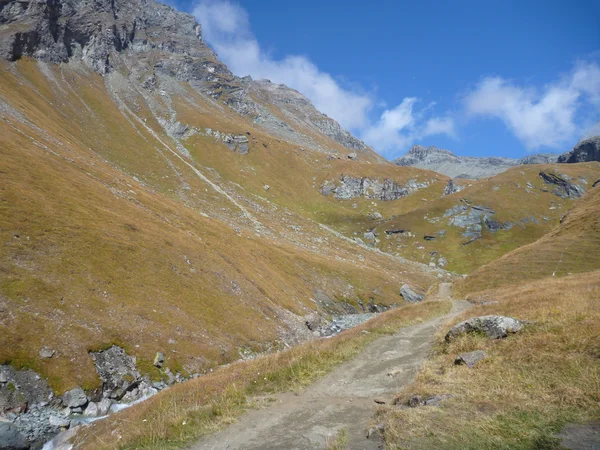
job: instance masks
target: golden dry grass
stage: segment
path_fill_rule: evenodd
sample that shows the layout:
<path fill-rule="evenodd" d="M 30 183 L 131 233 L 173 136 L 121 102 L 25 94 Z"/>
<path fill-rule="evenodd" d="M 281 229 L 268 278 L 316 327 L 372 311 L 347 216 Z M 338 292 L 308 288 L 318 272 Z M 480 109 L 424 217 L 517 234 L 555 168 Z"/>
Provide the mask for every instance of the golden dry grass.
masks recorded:
<path fill-rule="evenodd" d="M 382 314 L 358 327 L 346 331 L 335 337 L 297 346 L 289 350 L 220 368 L 208 375 L 176 386 L 160 393 L 146 401 L 94 424 L 76 437 L 81 449 L 95 449 L 133 448 L 156 449 L 179 448 L 202 435 L 212 432 L 232 421 L 254 403 L 254 396 L 300 388 L 309 384 L 341 363 L 353 357 L 368 343 L 382 335 L 396 332 L 399 328 L 446 313 L 451 305 L 447 302 L 434 301 L 415 305 L 408 305 Z M 366 335 L 363 330 L 371 331 Z"/>
<path fill-rule="evenodd" d="M 305 162 L 315 156 L 284 156 L 292 147 L 252 128 L 252 132 L 280 152 L 271 156 L 261 144 L 245 158 L 212 141 L 190 149 L 197 159 L 191 161 L 264 224 L 269 233 L 258 234 L 236 205 L 200 178 L 156 138 L 170 142 L 141 98 L 129 97 L 129 107 L 155 131 L 155 137 L 129 113 L 123 114 L 109 95 L 100 76 L 62 66 L 47 66 L 52 76 L 46 77 L 35 62 L 24 60 L 14 64 L 0 64 L 0 97 L 27 118 L 6 114 L 0 124 L 0 322 L 5 329 L 0 342 L 0 362 L 34 369 L 47 378 L 58 394 L 76 385 L 94 389 L 100 384 L 87 351 L 118 344 L 137 357 L 140 369 L 156 379 L 162 375 L 150 364 L 156 351 L 163 351 L 172 372 L 204 372 L 213 367 L 239 359 L 240 348 L 258 352 L 280 347 L 287 319 L 303 327 L 301 316 L 315 311 L 314 291 L 321 290 L 334 300 L 367 303 L 372 296 L 378 304 L 392 304 L 399 301 L 398 288 L 406 281 L 425 289 L 435 281 L 433 276 L 384 256 L 362 250 L 321 230 L 304 211 L 309 198 L 329 202 L 310 186 L 312 165 Z M 205 165 L 221 165 L 246 170 L 263 163 L 273 175 L 285 163 L 303 168 L 299 175 L 279 170 L 282 186 L 287 175 L 291 191 L 284 191 L 266 199 L 262 181 L 251 183 L 234 170 L 221 175 Z M 196 97 L 198 121 L 236 133 L 244 132 L 249 124 Z M 56 358 L 39 360 L 38 351 L 44 344 L 57 350 Z M 304 200 L 293 202 L 294 189 L 299 189 Z"/>
<path fill-rule="evenodd" d="M 484 295 L 478 294 L 471 301 L 489 300 L 499 303 L 474 307 L 456 318 L 455 322 L 480 315 L 499 314 L 535 322 L 524 331 L 503 340 L 491 340 L 477 336 L 464 337 L 450 344 L 443 343 L 443 334 L 451 324 L 439 333 L 435 356 L 427 363 L 414 384 L 399 396 L 400 404 L 413 394 L 423 395 L 452 394 L 440 407 L 401 408 L 397 407 L 380 408 L 377 419 L 385 423 L 387 448 L 426 449 L 540 449 L 559 448 L 554 435 L 567 423 L 582 423 L 600 419 L 600 270 L 561 278 L 550 278 L 486 291 Z M 489 356 L 473 369 L 452 364 L 457 354 L 482 349 Z"/>

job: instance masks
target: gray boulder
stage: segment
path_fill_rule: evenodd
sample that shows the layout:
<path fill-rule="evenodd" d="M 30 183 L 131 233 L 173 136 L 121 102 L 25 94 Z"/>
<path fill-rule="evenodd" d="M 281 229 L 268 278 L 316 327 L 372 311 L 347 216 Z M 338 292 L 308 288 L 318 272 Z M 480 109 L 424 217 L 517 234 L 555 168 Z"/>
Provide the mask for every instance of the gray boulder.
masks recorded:
<path fill-rule="evenodd" d="M 77 387 L 67 392 L 63 395 L 62 404 L 70 408 L 77 408 L 85 406 L 88 402 L 88 398 L 82 388 Z"/>
<path fill-rule="evenodd" d="M 103 389 L 104 395 L 110 398 L 119 400 L 124 396 L 126 392 L 133 389 L 138 385 L 142 378 L 136 367 L 136 362 L 134 357 L 130 357 L 123 349 L 117 346 L 114 346 L 104 351 L 89 353 L 94 361 L 97 373 L 103 382 Z"/>
<path fill-rule="evenodd" d="M 452 327 L 448 332 L 445 337 L 446 342 L 450 342 L 462 335 L 472 333 L 482 333 L 491 339 L 496 339 L 505 338 L 510 334 L 521 331 L 525 327 L 525 322 L 509 317 L 493 315 L 472 318 L 464 321 Z"/>
<path fill-rule="evenodd" d="M 463 353 L 457 356 L 455 360 L 454 364 L 459 365 L 463 364 L 468 366 L 469 368 L 473 368 L 476 364 L 487 357 L 486 353 L 480 350 L 476 350 L 471 352 Z"/>
<path fill-rule="evenodd" d="M 29 444 L 24 436 L 20 432 L 17 427 L 10 423 L 6 422 L 0 422 L 0 450 L 24 450 L 30 448 Z"/>
<path fill-rule="evenodd" d="M 47 359 L 51 358 L 54 356 L 55 352 L 56 351 L 48 347 L 42 347 L 44 348 L 40 349 L 39 354 L 40 358 Z"/>
<path fill-rule="evenodd" d="M 454 193 L 462 191 L 464 188 L 464 186 L 456 185 L 453 180 L 454 179 L 450 179 L 447 184 L 444 190 L 443 195 L 445 196 L 450 195 Z"/>
<path fill-rule="evenodd" d="M 69 418 L 55 415 L 51 415 L 49 419 L 49 423 L 52 427 L 59 428 L 69 428 L 71 421 Z"/>
<path fill-rule="evenodd" d="M 417 293 L 413 290 L 407 285 L 406 284 L 401 287 L 400 291 L 400 295 L 404 298 L 404 300 L 410 303 L 416 303 L 420 302 L 424 299 L 423 295 Z"/>

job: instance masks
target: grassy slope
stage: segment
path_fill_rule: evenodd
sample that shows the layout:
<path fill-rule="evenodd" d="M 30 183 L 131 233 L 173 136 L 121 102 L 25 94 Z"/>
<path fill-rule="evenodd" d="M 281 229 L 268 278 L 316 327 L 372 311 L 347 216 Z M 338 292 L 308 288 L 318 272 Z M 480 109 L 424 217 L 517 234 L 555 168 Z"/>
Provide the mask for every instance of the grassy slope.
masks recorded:
<path fill-rule="evenodd" d="M 193 164 L 262 223 L 260 230 L 242 216 L 241 209 L 197 175 L 157 139 L 170 143 L 141 97 L 126 98 L 131 113 L 122 114 L 106 91 L 101 77 L 63 67 L 49 67 L 50 76 L 45 76 L 36 63 L 24 60 L 15 65 L 2 65 L 0 96 L 27 118 L 4 114 L 0 126 L 0 294 L 1 320 L 6 329 L 0 347 L 0 361 L 41 371 L 59 392 L 78 384 L 90 389 L 99 384 L 87 352 L 116 343 L 137 356 L 143 370 L 159 376 L 149 364 L 157 350 L 167 352 L 167 365 L 174 371 L 201 372 L 239 357 L 238 349 L 264 350 L 303 323 L 300 317 L 315 310 L 314 291 L 321 290 L 335 300 L 392 303 L 399 302 L 398 287 L 405 281 L 425 289 L 436 279 L 419 268 L 356 247 L 321 230 L 309 217 L 304 203 L 283 200 L 299 192 L 325 203 L 332 201 L 307 188 L 312 182 L 313 159 L 325 159 L 322 154 L 310 152 L 300 157 L 286 156 L 292 147 L 250 128 L 268 146 L 254 145 L 248 158 L 230 152 L 224 145 L 208 140 L 190 147 L 196 160 Z M 195 100 L 198 120 L 231 132 L 243 132 L 251 126 L 199 96 Z M 250 172 L 262 163 L 284 180 L 272 182 L 274 188 L 265 194 L 262 178 L 257 184 L 234 174 L 236 170 Z M 44 344 L 57 350 L 57 357 L 41 361 L 36 354 Z M 284 161 L 299 171 L 280 174 Z M 234 167 L 221 176 L 211 166 Z M 139 124 L 133 114 L 145 120 L 155 135 Z M 290 185 L 288 191 L 278 192 L 278 186 Z"/>
<path fill-rule="evenodd" d="M 460 295 L 547 277 L 553 275 L 558 277 L 573 273 L 592 271 L 600 268 L 600 191 L 598 187 L 591 190 L 564 215 L 561 224 L 537 241 L 509 253 L 474 272 L 469 277 L 455 284 L 455 292 Z M 516 266 L 520 270 L 513 270 Z"/>
<path fill-rule="evenodd" d="M 435 198 L 406 213 L 399 214 L 391 220 L 379 224 L 376 229 L 381 242 L 378 246 L 385 251 L 427 263 L 442 256 L 448 260 L 448 269 L 460 273 L 468 273 L 513 250 L 539 239 L 555 227 L 565 212 L 575 204 L 574 200 L 561 198 L 551 193 L 541 191 L 547 187 L 539 177 L 540 170 L 551 171 L 567 175 L 588 189 L 600 175 L 600 164 L 595 162 L 583 164 L 523 166 L 511 169 L 490 179 L 470 182 L 463 191 L 441 198 Z M 448 224 L 448 218 L 443 217 L 444 212 L 460 203 L 460 199 L 466 199 L 474 205 L 484 205 L 496 211 L 493 219 L 500 222 L 511 222 L 517 224 L 510 230 L 491 232 L 484 229 L 482 238 L 467 245 L 461 245 L 468 239 L 461 235 L 465 230 Z M 411 231 L 416 237 L 401 235 L 386 236 L 385 230 L 401 228 Z M 442 230 L 446 230 L 446 237 L 430 241 L 424 240 L 424 235 L 433 235 Z M 523 223 L 522 219 L 534 217 L 539 223 Z M 412 201 L 421 196 L 418 193 L 410 197 Z M 430 256 L 431 252 L 438 252 L 434 259 Z M 527 187 L 528 182 L 532 185 L 532 190 Z M 586 180 L 587 184 L 581 183 L 580 179 Z"/>
<path fill-rule="evenodd" d="M 535 322 L 523 332 L 502 340 L 492 341 L 476 336 L 466 337 L 450 344 L 443 343 L 443 334 L 451 324 L 440 332 L 435 354 L 420 374 L 416 383 L 399 397 L 402 404 L 412 393 L 426 396 L 449 393 L 455 395 L 439 408 L 417 408 L 413 409 L 381 408 L 378 419 L 385 423 L 388 446 L 415 449 L 437 448 L 454 449 L 535 449 L 560 448 L 554 435 L 567 423 L 583 423 L 600 419 L 600 304 L 599 235 L 600 189 L 596 188 L 579 201 L 558 227 L 535 243 L 514 251 L 482 268 L 454 286 L 455 296 L 465 296 L 474 302 L 489 301 L 493 303 L 473 307 L 453 322 L 480 315 L 499 314 Z M 452 365 L 457 353 L 483 349 L 489 356 L 473 369 Z M 556 269 L 557 255 L 563 253 L 560 269 Z M 456 432 L 462 429 L 470 430 L 463 433 Z M 556 270 L 556 276 L 547 276 Z"/>

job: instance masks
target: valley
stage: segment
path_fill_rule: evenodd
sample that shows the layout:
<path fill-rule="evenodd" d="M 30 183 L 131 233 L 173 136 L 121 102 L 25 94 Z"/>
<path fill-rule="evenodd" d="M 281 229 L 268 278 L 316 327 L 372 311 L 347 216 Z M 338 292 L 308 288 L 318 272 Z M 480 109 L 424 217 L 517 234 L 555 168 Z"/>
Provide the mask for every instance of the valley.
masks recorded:
<path fill-rule="evenodd" d="M 246 427 L 254 429 L 253 448 L 285 448 L 307 433 L 314 437 L 297 448 L 333 445 L 337 435 L 350 449 L 368 445 L 408 448 L 504 448 L 548 448 L 564 425 L 598 421 L 600 322 L 598 307 L 600 256 L 600 165 L 595 137 L 583 141 L 565 157 L 532 159 L 472 178 L 449 176 L 439 167 L 391 163 L 314 106 L 303 94 L 284 85 L 234 75 L 207 44 L 194 17 L 152 0 L 19 2 L 0 3 L 0 448 L 39 448 L 62 431 L 55 449 L 172 448 L 223 448 L 227 441 L 246 449 Z M 472 335 L 444 345 L 442 333 L 460 320 L 491 314 L 509 316 L 534 323 L 523 333 L 492 342 Z M 340 385 L 339 401 L 353 403 L 347 420 L 309 421 L 311 408 L 326 409 L 327 395 Z M 451 365 L 456 353 L 484 349 L 489 358 L 470 372 Z M 437 408 L 404 408 L 407 394 L 429 397 L 450 394 Z M 469 443 L 452 431 L 473 422 L 474 436 Z M 271 413 L 282 419 L 269 425 L 264 418 Z M 503 397 L 498 405 L 489 396 Z"/>

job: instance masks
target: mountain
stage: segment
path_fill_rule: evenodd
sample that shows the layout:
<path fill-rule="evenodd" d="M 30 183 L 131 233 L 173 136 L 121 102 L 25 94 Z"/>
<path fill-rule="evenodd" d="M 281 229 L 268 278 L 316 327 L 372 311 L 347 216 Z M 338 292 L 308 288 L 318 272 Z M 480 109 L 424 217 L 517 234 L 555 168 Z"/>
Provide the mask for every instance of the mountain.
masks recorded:
<path fill-rule="evenodd" d="M 445 150 L 432 146 L 427 148 L 416 144 L 407 154 L 394 160 L 392 163 L 403 166 L 412 166 L 426 169 L 441 173 L 450 177 L 469 178 L 473 179 L 493 176 L 515 166 L 525 164 L 543 164 L 556 162 L 557 155 L 551 154 L 541 154 L 531 155 L 521 159 L 489 157 L 485 158 L 475 157 L 457 156 L 449 150 Z"/>
<path fill-rule="evenodd" d="M 558 162 L 565 163 L 576 163 L 592 161 L 600 161 L 600 136 L 593 136 L 588 138 L 583 139 L 575 145 L 571 151 L 559 156 Z"/>

